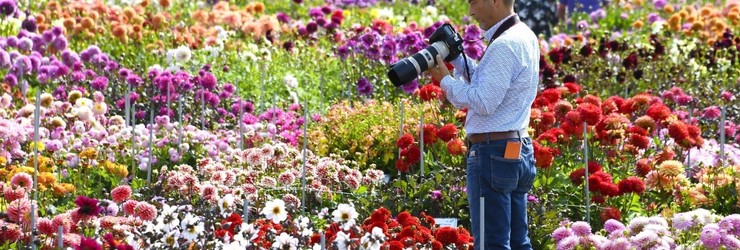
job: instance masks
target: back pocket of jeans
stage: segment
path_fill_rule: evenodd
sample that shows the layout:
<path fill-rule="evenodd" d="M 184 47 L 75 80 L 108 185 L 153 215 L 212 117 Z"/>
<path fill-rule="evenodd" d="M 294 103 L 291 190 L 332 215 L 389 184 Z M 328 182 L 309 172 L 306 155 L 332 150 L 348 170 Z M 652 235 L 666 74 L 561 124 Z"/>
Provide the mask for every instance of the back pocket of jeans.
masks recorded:
<path fill-rule="evenodd" d="M 490 174 L 491 178 L 491 187 L 496 191 L 504 193 L 511 192 L 517 188 L 522 164 L 523 164 L 523 159 L 506 159 L 502 157 L 492 155 L 491 158 Z"/>

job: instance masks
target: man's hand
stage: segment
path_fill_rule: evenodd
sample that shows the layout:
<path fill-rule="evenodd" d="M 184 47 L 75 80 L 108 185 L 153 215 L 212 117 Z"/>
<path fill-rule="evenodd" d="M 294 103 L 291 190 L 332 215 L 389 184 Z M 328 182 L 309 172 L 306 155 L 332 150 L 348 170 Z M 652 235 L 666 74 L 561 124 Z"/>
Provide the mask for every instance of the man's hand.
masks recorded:
<path fill-rule="evenodd" d="M 440 55 L 436 55 L 436 66 L 429 69 L 429 71 L 432 75 L 432 77 L 435 81 L 440 82 L 441 82 L 442 78 L 443 78 L 448 75 L 451 75 Z"/>

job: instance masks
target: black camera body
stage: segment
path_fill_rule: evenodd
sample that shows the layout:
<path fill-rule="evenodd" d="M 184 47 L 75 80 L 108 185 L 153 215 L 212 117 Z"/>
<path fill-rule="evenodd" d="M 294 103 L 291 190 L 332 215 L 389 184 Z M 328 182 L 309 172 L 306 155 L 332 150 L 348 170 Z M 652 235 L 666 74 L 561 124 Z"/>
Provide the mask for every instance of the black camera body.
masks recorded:
<path fill-rule="evenodd" d="M 459 56 L 463 51 L 463 41 L 460 35 L 454 29 L 451 25 L 446 23 L 434 31 L 432 35 L 428 39 L 431 45 L 413 55 L 403 59 L 393 64 L 388 72 L 388 76 L 392 83 L 397 87 L 414 80 L 420 74 L 436 64 L 436 56 L 441 55 L 444 61 L 448 62 Z"/>
<path fill-rule="evenodd" d="M 447 56 L 442 55 L 445 62 L 448 62 L 454 59 L 458 56 L 463 52 L 463 41 L 461 37 L 454 29 L 450 24 L 446 23 L 440 27 L 430 36 L 429 41 L 433 44 L 439 42 L 443 42 L 447 47 L 449 52 Z"/>

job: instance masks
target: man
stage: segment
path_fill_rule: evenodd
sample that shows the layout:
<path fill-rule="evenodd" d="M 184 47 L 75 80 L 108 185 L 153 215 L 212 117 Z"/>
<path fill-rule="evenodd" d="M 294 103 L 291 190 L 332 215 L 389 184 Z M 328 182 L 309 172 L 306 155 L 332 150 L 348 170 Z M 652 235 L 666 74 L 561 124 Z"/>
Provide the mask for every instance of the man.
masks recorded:
<path fill-rule="evenodd" d="M 439 55 L 436 59 L 437 66 L 429 71 L 435 80 L 439 80 L 448 100 L 457 108 L 468 108 L 465 126 L 469 146 L 467 161 L 467 191 L 476 250 L 511 249 L 531 249 L 528 232 L 526 205 L 526 193 L 531 190 L 536 173 L 531 140 L 527 134 L 531 105 L 536 95 L 539 78 L 539 46 L 537 38 L 527 26 L 519 21 L 513 10 L 514 0 L 469 0 L 469 15 L 477 21 L 481 29 L 486 30 L 484 37 L 489 44 L 479 63 L 469 60 L 459 57 L 451 62 L 455 67 L 455 77 L 451 76 L 444 63 Z M 481 206 L 484 213 L 483 225 L 481 218 Z M 485 235 L 479 234 L 483 226 Z"/>

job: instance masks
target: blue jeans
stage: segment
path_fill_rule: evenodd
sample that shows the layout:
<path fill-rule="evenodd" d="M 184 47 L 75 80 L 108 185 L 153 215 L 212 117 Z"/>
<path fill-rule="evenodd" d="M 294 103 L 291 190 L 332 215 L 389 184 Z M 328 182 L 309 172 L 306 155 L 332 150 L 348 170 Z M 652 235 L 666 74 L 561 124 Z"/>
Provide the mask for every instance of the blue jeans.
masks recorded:
<path fill-rule="evenodd" d="M 512 249 L 532 249 L 528 235 L 527 202 L 527 194 L 531 189 L 535 179 L 536 171 L 531 138 L 521 138 L 522 146 L 519 160 L 512 160 L 503 158 L 507 141 L 520 141 L 518 138 L 484 142 L 470 145 L 467 160 L 467 193 L 470 206 L 471 232 L 475 241 L 475 250 Z M 484 218 L 485 247 L 480 246 L 481 237 L 480 232 L 480 197 L 484 197 Z"/>

